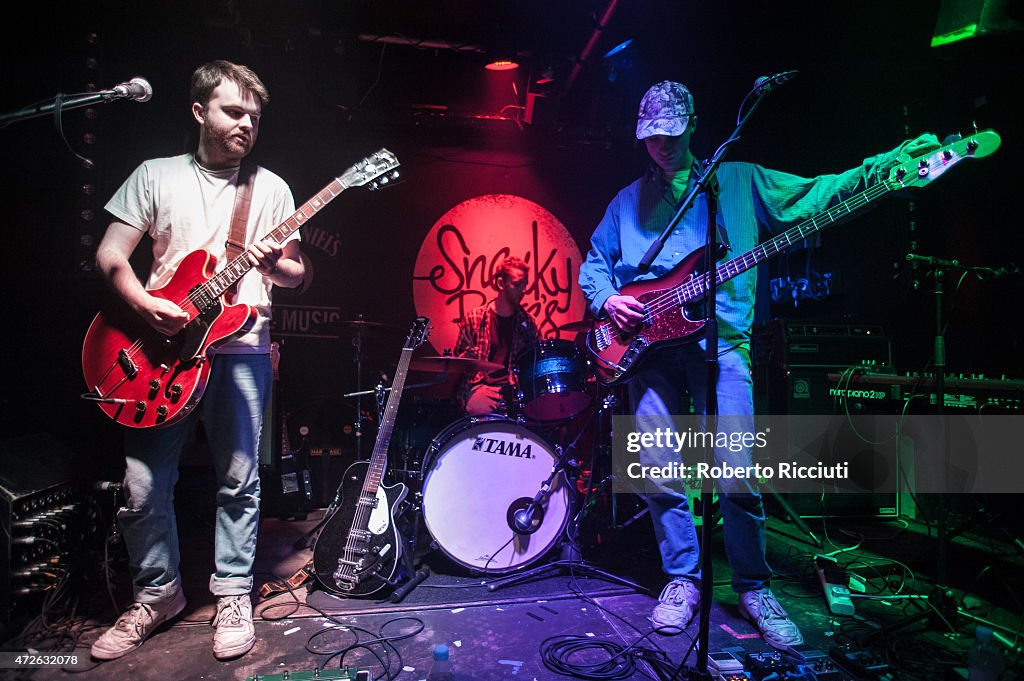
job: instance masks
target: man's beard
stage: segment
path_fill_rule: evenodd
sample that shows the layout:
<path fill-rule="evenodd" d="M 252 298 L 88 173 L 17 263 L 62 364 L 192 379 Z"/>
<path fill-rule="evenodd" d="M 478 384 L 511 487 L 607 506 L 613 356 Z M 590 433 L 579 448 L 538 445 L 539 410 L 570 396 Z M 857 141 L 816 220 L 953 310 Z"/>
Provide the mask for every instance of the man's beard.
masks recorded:
<path fill-rule="evenodd" d="M 249 143 L 242 143 L 238 138 L 239 132 L 231 130 L 212 129 L 208 128 L 208 143 L 214 147 L 218 152 L 227 156 L 241 158 L 247 155 L 252 150 L 252 139 L 251 135 L 247 137 Z"/>

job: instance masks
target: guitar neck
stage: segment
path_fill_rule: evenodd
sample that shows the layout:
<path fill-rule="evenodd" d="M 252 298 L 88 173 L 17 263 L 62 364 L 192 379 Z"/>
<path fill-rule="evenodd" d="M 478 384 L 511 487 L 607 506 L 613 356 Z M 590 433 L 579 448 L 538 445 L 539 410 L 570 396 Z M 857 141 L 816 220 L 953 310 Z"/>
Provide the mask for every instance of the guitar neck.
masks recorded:
<path fill-rule="evenodd" d="M 282 243 L 347 188 L 339 178 L 335 178 L 319 192 L 302 205 L 288 218 L 267 235 L 263 240 L 272 240 Z M 231 261 L 219 272 L 208 280 L 205 285 L 208 289 L 208 294 L 214 298 L 220 296 L 246 274 L 253 266 L 247 254 L 243 253 Z"/>
<path fill-rule="evenodd" d="M 362 490 L 365 497 L 374 497 L 380 485 L 386 465 L 388 451 L 409 365 L 414 347 L 404 347 L 402 352 L 379 428 L 377 437 Z"/>
<path fill-rule="evenodd" d="M 716 267 L 716 285 L 721 284 L 738 275 L 761 264 L 842 219 L 852 215 L 896 189 L 900 188 L 900 184 L 887 180 L 875 184 L 775 237 L 758 245 L 750 251 L 731 259 Z M 703 297 L 707 289 L 709 280 L 706 273 L 686 281 L 679 285 L 679 294 L 683 303 L 693 302 Z"/>

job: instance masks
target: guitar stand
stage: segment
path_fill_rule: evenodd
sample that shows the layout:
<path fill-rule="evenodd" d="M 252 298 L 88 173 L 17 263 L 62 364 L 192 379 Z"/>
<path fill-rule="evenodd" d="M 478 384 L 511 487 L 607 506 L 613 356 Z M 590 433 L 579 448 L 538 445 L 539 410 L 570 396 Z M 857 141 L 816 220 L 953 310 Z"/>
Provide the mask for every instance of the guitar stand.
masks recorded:
<path fill-rule="evenodd" d="M 430 576 L 430 571 L 426 568 L 415 569 L 414 555 L 419 529 L 419 514 L 410 501 L 396 518 L 396 530 L 403 547 L 402 564 L 402 572 L 406 576 L 404 580 L 393 580 L 386 583 L 393 588 L 390 595 L 378 602 L 390 601 L 397 604 L 403 600 L 421 583 Z M 350 599 L 342 595 L 331 592 L 317 586 L 315 589 L 311 588 L 307 597 L 307 604 L 326 610 L 325 605 L 334 604 Z M 336 497 L 320 522 L 296 543 L 295 548 L 307 548 L 309 540 L 320 530 L 340 501 L 341 486 L 339 488 Z M 413 512 L 412 529 L 407 533 L 401 529 L 401 521 L 409 512 Z M 314 597 L 314 602 L 310 604 L 309 597 Z M 315 579 L 311 584 L 318 585 Z"/>
<path fill-rule="evenodd" d="M 567 525 L 565 531 L 567 538 L 562 544 L 560 559 L 552 562 L 490 582 L 487 588 L 491 591 L 537 577 L 551 570 L 574 572 L 579 571 L 589 576 L 597 577 L 626 586 L 640 593 L 649 593 L 648 589 L 629 580 L 600 569 L 584 561 L 576 538 L 578 534 L 580 513 L 576 513 Z M 552 484 L 560 472 L 578 467 L 572 456 L 582 435 L 590 428 L 596 417 L 600 418 L 613 406 L 615 399 L 611 396 L 603 400 L 598 410 L 594 413 L 566 449 L 558 446 L 559 456 L 548 477 L 542 484 L 537 494 L 528 506 L 515 514 L 517 523 L 524 518 L 532 526 L 532 509 L 542 504 L 550 494 Z M 543 519 L 523 534 L 533 533 L 544 520 Z M 573 507 L 578 506 L 578 493 L 575 493 Z M 570 489 L 575 489 L 575 485 L 569 485 Z"/>

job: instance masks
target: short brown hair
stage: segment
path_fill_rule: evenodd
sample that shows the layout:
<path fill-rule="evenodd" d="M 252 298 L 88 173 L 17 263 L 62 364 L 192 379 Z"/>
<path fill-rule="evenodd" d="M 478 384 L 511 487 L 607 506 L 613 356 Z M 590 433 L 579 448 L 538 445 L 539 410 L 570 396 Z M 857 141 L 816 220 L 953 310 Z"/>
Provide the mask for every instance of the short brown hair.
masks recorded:
<path fill-rule="evenodd" d="M 528 273 L 530 267 L 521 259 L 514 256 L 510 256 L 505 258 L 499 268 L 494 275 L 495 279 L 499 277 L 503 280 L 507 280 L 508 275 L 514 270 L 524 271 Z"/>
<path fill-rule="evenodd" d="M 205 109 L 214 89 L 220 85 L 222 81 L 226 79 L 237 84 L 240 90 L 250 93 L 260 100 L 262 106 L 266 106 L 269 101 L 269 93 L 266 87 L 257 75 L 248 67 L 223 60 L 215 60 L 197 67 L 192 76 L 190 94 L 190 101 L 200 103 Z"/>

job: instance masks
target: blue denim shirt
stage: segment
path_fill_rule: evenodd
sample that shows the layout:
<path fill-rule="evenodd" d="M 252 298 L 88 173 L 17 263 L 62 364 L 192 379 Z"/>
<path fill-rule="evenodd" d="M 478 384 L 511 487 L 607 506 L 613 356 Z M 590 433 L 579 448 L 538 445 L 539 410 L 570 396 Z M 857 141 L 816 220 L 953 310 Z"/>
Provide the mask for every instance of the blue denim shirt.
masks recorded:
<path fill-rule="evenodd" d="M 662 277 L 690 253 L 706 244 L 707 204 L 704 194 L 700 195 L 681 220 L 647 273 L 641 274 L 636 267 L 678 208 L 667 183 L 653 166 L 647 173 L 620 191 L 612 200 L 592 236 L 590 249 L 580 269 L 579 282 L 592 313 L 600 314 L 606 299 L 631 282 Z M 720 189 L 717 220 L 719 232 L 732 247 L 728 257 L 734 257 L 753 249 L 760 242 L 760 231 L 780 232 L 792 227 L 876 182 L 885 179 L 896 162 L 898 150 L 867 158 L 860 166 L 839 174 L 821 176 L 809 179 L 743 162 L 723 162 L 716 173 Z M 748 341 L 753 314 L 757 275 L 752 268 L 720 285 L 717 298 L 720 338 L 734 345 Z M 696 179 L 691 172 L 690 183 Z"/>

